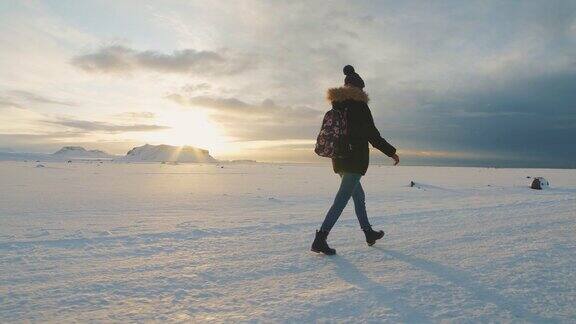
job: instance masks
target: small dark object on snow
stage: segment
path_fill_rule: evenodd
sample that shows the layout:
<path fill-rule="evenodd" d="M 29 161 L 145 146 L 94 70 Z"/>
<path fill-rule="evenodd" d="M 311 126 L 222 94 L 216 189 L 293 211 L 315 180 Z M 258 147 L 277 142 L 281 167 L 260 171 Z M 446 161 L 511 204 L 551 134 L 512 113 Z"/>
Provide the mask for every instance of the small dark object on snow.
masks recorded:
<path fill-rule="evenodd" d="M 548 187 L 549 185 L 549 183 L 545 178 L 541 177 L 536 177 L 532 182 L 531 187 L 532 189 L 541 190 Z"/>
<path fill-rule="evenodd" d="M 417 183 L 413 181 L 410 181 L 410 182 L 409 186 L 413 188 L 421 189 L 426 190 L 422 188 L 422 185 Z"/>
<path fill-rule="evenodd" d="M 526 176 L 526 178 L 531 178 L 531 176 Z"/>
<path fill-rule="evenodd" d="M 315 239 L 311 247 L 311 251 L 318 253 L 323 253 L 327 255 L 332 255 L 336 254 L 336 250 L 329 247 L 326 241 L 328 234 L 328 232 L 322 231 L 316 231 L 316 234 Z"/>
<path fill-rule="evenodd" d="M 384 232 L 381 230 L 376 232 L 371 228 L 369 229 L 364 231 L 366 237 L 366 241 L 369 247 L 375 244 L 376 240 L 377 240 L 381 239 L 384 235 Z"/>

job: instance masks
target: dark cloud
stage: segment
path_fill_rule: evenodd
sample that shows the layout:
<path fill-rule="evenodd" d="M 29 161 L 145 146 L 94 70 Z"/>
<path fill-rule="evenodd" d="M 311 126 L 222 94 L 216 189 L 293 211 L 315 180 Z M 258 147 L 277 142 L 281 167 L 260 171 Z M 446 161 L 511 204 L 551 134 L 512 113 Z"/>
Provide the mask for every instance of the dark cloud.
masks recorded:
<path fill-rule="evenodd" d="M 89 121 L 66 118 L 62 118 L 57 120 L 46 120 L 45 123 L 73 128 L 89 132 L 103 132 L 110 133 L 133 132 L 143 132 L 169 129 L 169 127 L 165 126 L 149 124 L 143 124 L 121 125 L 95 121 Z"/>
<path fill-rule="evenodd" d="M 322 117 L 322 112 L 306 107 L 292 107 L 277 105 L 271 100 L 266 100 L 259 104 L 251 104 L 236 98 L 226 98 L 202 96 L 192 97 L 186 97 L 179 94 L 170 94 L 167 98 L 185 106 L 193 106 L 205 109 L 210 113 L 212 120 L 222 126 L 230 135 L 243 140 L 275 140 L 306 139 L 313 135 Z"/>
<path fill-rule="evenodd" d="M 422 149 L 451 150 L 470 152 L 490 152 L 504 156 L 509 161 L 493 161 L 498 165 L 572 167 L 576 166 L 576 146 L 572 143 L 576 135 L 576 71 L 519 78 L 493 84 L 487 83 L 476 89 L 454 93 L 428 93 L 420 103 L 415 103 L 400 114 L 387 114 L 377 117 L 377 122 L 384 127 L 384 134 L 389 134 L 393 142 L 402 143 L 409 147 Z"/>
<path fill-rule="evenodd" d="M 146 70 L 169 73 L 193 73 L 201 75 L 226 75 L 238 73 L 250 67 L 252 62 L 251 60 L 238 56 L 234 56 L 230 57 L 225 54 L 212 51 L 200 51 L 192 49 L 187 49 L 175 51 L 170 54 L 166 54 L 154 51 L 138 51 L 122 45 L 115 45 L 101 48 L 94 53 L 76 56 L 71 61 L 73 65 L 87 72 L 114 73 L 125 73 L 137 70 Z"/>

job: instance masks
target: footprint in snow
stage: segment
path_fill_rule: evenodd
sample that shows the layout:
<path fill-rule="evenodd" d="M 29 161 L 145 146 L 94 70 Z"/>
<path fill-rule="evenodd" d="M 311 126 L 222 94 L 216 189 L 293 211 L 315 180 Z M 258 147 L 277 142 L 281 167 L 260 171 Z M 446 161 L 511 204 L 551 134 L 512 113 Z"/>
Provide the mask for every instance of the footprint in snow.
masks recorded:
<path fill-rule="evenodd" d="M 44 229 L 41 230 L 35 233 L 29 234 L 24 237 L 28 238 L 35 238 L 42 237 L 50 235 L 50 232 Z"/>
<path fill-rule="evenodd" d="M 184 222 L 183 222 L 176 224 L 176 228 L 184 229 L 188 229 L 195 228 L 194 223 L 191 221 L 186 221 Z"/>
<path fill-rule="evenodd" d="M 102 236 L 109 236 L 113 234 L 109 231 L 105 230 L 106 231 L 102 231 L 96 232 L 97 235 Z"/>

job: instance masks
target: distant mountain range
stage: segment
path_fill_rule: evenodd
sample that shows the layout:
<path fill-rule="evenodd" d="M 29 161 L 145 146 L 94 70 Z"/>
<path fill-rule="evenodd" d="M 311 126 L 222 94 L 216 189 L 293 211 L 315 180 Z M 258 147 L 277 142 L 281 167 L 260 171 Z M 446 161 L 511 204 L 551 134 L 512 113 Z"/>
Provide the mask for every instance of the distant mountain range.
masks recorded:
<path fill-rule="evenodd" d="M 151 145 L 147 144 L 132 149 L 124 156 L 110 154 L 100 150 L 88 150 L 79 146 L 65 146 L 53 154 L 38 153 L 0 152 L 0 160 L 21 161 L 29 160 L 44 161 L 61 161 L 84 160 L 106 160 L 124 162 L 181 162 L 183 163 L 190 162 L 213 163 L 218 161 L 210 155 L 208 150 L 201 149 L 189 146 Z"/>

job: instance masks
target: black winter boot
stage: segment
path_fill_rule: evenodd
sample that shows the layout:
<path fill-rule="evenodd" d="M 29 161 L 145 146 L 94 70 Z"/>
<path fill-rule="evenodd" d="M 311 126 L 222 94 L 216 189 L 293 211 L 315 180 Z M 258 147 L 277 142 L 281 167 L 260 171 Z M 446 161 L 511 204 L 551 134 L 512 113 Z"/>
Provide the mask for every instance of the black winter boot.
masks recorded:
<path fill-rule="evenodd" d="M 377 231 L 372 230 L 372 228 L 370 228 L 366 230 L 363 230 L 365 234 L 366 238 L 366 241 L 369 247 L 375 244 L 376 242 L 376 240 L 380 239 L 384 236 L 384 232 L 382 230 L 375 232 Z"/>
<path fill-rule="evenodd" d="M 316 231 L 316 235 L 313 243 L 311 247 L 311 251 L 318 253 L 323 253 L 327 255 L 332 255 L 336 254 L 336 250 L 329 247 L 326 241 L 327 237 L 329 233 L 324 231 Z"/>

